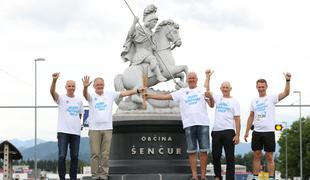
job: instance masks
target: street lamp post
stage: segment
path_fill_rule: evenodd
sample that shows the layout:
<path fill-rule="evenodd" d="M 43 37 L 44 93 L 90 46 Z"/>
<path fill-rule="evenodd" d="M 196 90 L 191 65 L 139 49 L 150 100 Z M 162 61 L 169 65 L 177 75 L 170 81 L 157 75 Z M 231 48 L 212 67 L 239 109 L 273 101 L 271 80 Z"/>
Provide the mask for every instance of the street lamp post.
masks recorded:
<path fill-rule="evenodd" d="M 288 132 L 287 127 L 287 121 L 283 121 L 285 122 L 281 122 L 285 124 L 285 179 L 287 180 L 288 178 L 288 157 L 287 148 L 288 150 L 287 144 L 288 146 L 287 137 L 288 133 L 287 130 Z"/>
<path fill-rule="evenodd" d="M 299 123 L 300 135 L 300 139 L 299 137 L 300 141 L 300 174 L 301 180 L 303 179 L 303 163 L 302 148 L 302 124 L 301 109 L 301 91 L 295 91 L 292 93 L 298 93 L 299 95 Z"/>
<path fill-rule="evenodd" d="M 38 58 L 34 60 L 35 64 L 35 107 L 34 105 L 35 113 L 35 137 L 34 154 L 34 159 L 35 163 L 34 164 L 35 168 L 34 175 L 35 180 L 37 180 L 37 62 L 40 61 L 45 61 L 45 59 L 43 58 Z"/>

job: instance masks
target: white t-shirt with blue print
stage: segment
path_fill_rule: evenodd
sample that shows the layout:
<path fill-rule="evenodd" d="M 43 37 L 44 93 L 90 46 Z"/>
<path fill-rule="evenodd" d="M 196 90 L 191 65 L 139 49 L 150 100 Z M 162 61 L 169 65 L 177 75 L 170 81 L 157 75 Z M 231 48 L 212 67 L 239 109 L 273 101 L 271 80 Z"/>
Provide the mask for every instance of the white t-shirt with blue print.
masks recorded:
<path fill-rule="evenodd" d="M 234 117 L 236 116 L 240 116 L 240 107 L 239 103 L 236 99 L 232 97 L 230 98 L 226 98 L 221 95 L 214 95 L 213 97 L 216 105 L 215 112 L 215 117 L 213 129 L 212 131 L 220 131 L 230 129 L 235 129 L 235 122 Z"/>
<path fill-rule="evenodd" d="M 179 104 L 183 126 L 183 128 L 184 128 L 197 125 L 202 125 L 209 126 L 209 120 L 205 98 L 205 88 L 203 88 L 197 87 L 193 89 L 187 88 L 183 88 L 175 92 L 171 93 L 172 99 L 178 103 L 180 103 Z"/>
<path fill-rule="evenodd" d="M 120 93 L 116 92 L 105 92 L 101 95 L 99 95 L 95 93 L 90 94 L 89 97 L 89 115 L 88 119 L 89 123 L 89 129 L 92 130 L 108 130 L 113 129 L 112 118 L 112 113 L 113 103 Z"/>
<path fill-rule="evenodd" d="M 59 132 L 71 134 L 80 135 L 81 131 L 81 120 L 79 116 L 79 115 L 83 113 L 83 103 L 81 98 L 77 97 L 69 97 L 66 95 L 60 95 L 56 103 L 58 104 L 58 123 L 57 132 Z"/>
<path fill-rule="evenodd" d="M 274 131 L 275 123 L 275 104 L 279 102 L 278 97 L 278 95 L 268 95 L 264 97 L 259 97 L 252 100 L 251 105 L 251 111 L 254 112 L 254 123 L 253 121 L 254 127 L 254 131 L 261 132 L 267 132 Z"/>

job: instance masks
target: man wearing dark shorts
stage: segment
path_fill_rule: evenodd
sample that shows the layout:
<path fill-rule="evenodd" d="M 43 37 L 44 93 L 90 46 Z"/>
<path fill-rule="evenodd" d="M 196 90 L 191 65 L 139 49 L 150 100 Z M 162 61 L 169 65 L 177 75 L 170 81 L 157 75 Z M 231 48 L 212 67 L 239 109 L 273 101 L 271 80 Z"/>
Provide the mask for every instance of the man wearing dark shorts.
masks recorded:
<path fill-rule="evenodd" d="M 260 96 L 252 100 L 251 105 L 251 110 L 250 114 L 248 118 L 246 130 L 244 138 L 246 142 L 249 134 L 249 131 L 252 125 L 254 125 L 254 130 L 252 134 L 252 142 L 251 147 L 254 153 L 253 158 L 253 179 L 258 179 L 258 174 L 260 169 L 261 163 L 262 150 L 264 149 L 267 162 L 268 165 L 269 179 L 272 180 L 274 179 L 274 175 L 275 167 L 273 156 L 273 152 L 275 152 L 275 135 L 274 131 L 275 123 L 275 104 L 277 103 L 289 95 L 290 91 L 290 85 L 291 73 L 284 73 L 286 81 L 285 87 L 284 91 L 277 95 L 267 95 L 266 91 L 268 86 L 266 79 L 260 79 L 256 81 L 256 87 Z"/>

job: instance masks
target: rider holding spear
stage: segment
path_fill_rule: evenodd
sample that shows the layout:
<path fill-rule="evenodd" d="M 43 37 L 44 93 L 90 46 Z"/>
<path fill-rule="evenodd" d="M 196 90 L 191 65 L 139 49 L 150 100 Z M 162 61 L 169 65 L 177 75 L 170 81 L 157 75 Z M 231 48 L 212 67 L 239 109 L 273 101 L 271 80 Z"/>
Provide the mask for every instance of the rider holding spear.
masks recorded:
<path fill-rule="evenodd" d="M 128 33 L 124 47 L 125 49 L 122 51 L 121 56 L 125 62 L 129 61 L 132 63 L 129 65 L 137 65 L 145 62 L 150 64 L 149 69 L 155 74 L 158 81 L 163 82 L 167 80 L 161 73 L 158 63 L 153 51 L 157 50 L 153 41 L 153 34 L 152 29 L 156 26 L 158 19 L 156 15 L 157 7 L 151 4 L 144 9 L 143 19 L 144 25 L 140 25 L 138 17 L 134 16 L 134 20 L 132 25 Z M 139 26 L 135 26 L 138 22 Z"/>

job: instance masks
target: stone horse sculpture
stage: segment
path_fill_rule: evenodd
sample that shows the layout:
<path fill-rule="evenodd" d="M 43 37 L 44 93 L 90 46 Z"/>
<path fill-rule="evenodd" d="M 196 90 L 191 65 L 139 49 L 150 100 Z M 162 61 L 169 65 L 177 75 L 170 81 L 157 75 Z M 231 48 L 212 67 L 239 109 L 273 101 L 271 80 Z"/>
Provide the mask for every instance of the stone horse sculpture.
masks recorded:
<path fill-rule="evenodd" d="M 157 27 L 154 34 L 154 42 L 156 46 L 156 51 L 154 54 L 157 59 L 162 71 L 163 76 L 168 80 L 175 78 L 179 78 L 180 80 L 179 84 L 184 85 L 185 76 L 188 71 L 188 67 L 185 65 L 176 65 L 171 51 L 176 47 L 180 46 L 182 44 L 181 39 L 178 32 L 179 28 L 178 24 L 171 20 L 163 20 Z M 149 64 L 145 63 L 135 65 L 131 65 L 124 70 L 123 74 L 119 74 L 115 77 L 114 81 L 115 91 L 121 91 L 125 89 L 129 89 L 140 88 L 144 86 L 144 82 L 143 77 L 147 75 L 148 69 Z M 155 85 L 159 83 L 155 76 L 147 76 L 147 82 L 146 87 L 150 87 Z M 133 95 L 130 100 L 134 103 L 142 104 L 143 100 L 139 95 Z M 118 102 L 116 103 L 121 103 L 121 98 Z"/>

